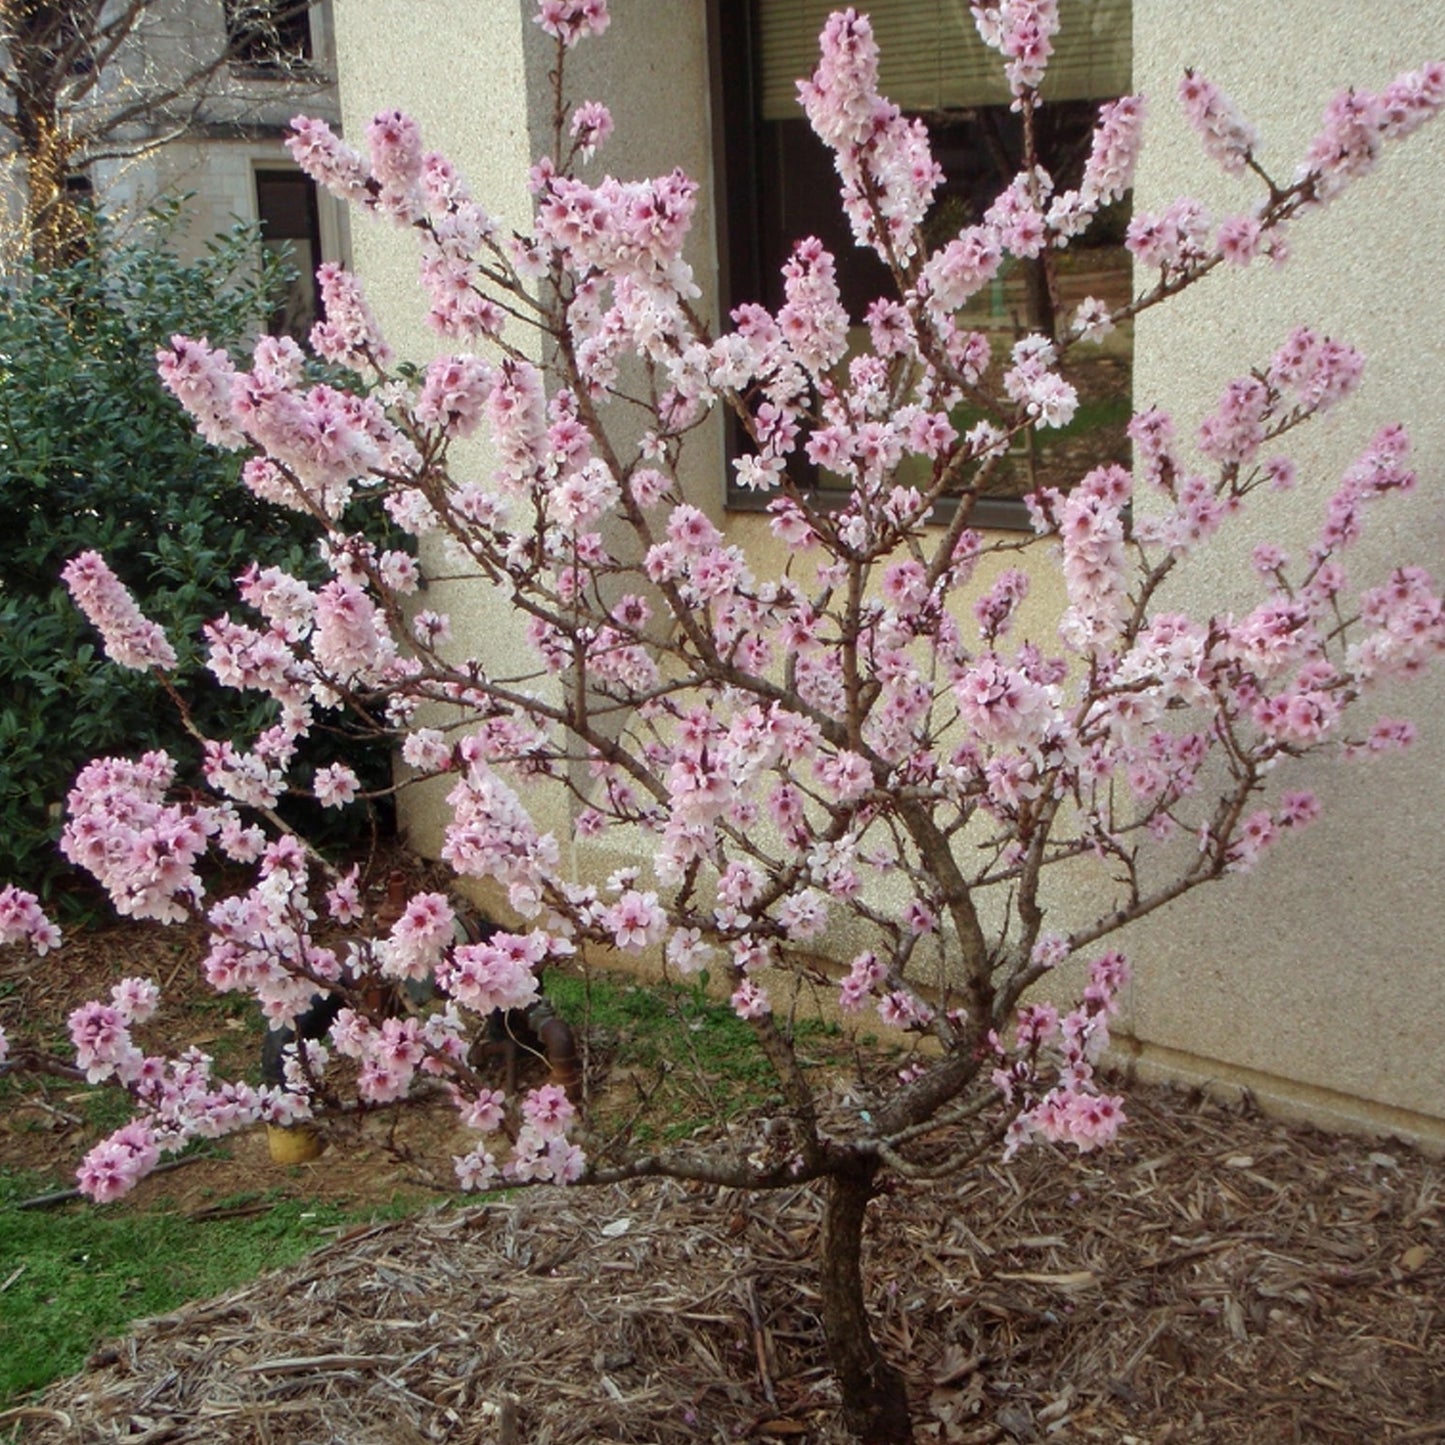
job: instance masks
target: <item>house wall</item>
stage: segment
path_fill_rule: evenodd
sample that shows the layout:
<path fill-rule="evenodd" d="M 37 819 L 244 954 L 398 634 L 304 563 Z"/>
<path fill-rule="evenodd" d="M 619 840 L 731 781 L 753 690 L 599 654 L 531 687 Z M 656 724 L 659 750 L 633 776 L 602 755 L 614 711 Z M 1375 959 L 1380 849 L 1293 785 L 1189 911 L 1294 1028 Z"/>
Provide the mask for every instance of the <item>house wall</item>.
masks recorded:
<path fill-rule="evenodd" d="M 1194 896 L 1127 940 L 1139 966 L 1132 1025 L 1161 1065 L 1190 1076 L 1235 1078 L 1265 1096 L 1330 1117 L 1371 1119 L 1387 1128 L 1440 1130 L 1445 1114 L 1445 971 L 1441 958 L 1445 903 L 1437 879 L 1445 838 L 1445 682 L 1438 671 L 1422 684 L 1381 694 L 1377 711 L 1418 720 L 1420 741 L 1410 754 L 1358 765 L 1311 762 L 1303 779 L 1326 802 L 1322 820 L 1247 877 Z M 1410 427 L 1420 483 L 1415 495 L 1380 503 L 1350 566 L 1354 578 L 1377 578 L 1394 561 L 1439 569 L 1445 542 L 1445 288 L 1439 284 L 1445 186 L 1445 127 L 1435 124 L 1388 153 L 1378 171 L 1295 231 L 1295 258 L 1280 271 L 1265 265 L 1215 277 L 1177 303 L 1138 319 L 1134 404 L 1156 403 L 1176 412 L 1187 435 L 1228 379 L 1264 362 L 1293 327 L 1305 323 L 1360 347 L 1369 358 L 1364 385 L 1348 405 L 1295 435 L 1286 449 L 1300 464 L 1302 485 L 1294 496 L 1267 498 L 1258 530 L 1301 557 L 1317 532 L 1321 508 L 1342 471 L 1381 425 L 1402 420 Z M 1374 89 L 1441 52 L 1440 7 L 1435 0 L 1284 0 L 1263 9 L 1248 3 L 1167 4 L 1138 2 L 1135 8 L 1135 83 L 1153 98 L 1153 120 L 1135 203 L 1147 211 L 1184 192 L 1201 195 L 1216 215 L 1241 211 L 1255 192 L 1247 183 L 1212 175 L 1171 97 L 1184 66 L 1196 65 L 1235 98 L 1264 136 L 1260 160 L 1286 181 L 1314 133 L 1327 98 L 1350 84 Z M 1231 566 L 1215 557 L 1181 579 L 1190 607 L 1217 609 L 1248 593 L 1248 547 L 1240 547 Z"/>
<path fill-rule="evenodd" d="M 1445 1143 L 1445 998 L 1438 959 L 1442 907 L 1432 883 L 1445 832 L 1439 782 L 1445 733 L 1442 685 L 1432 682 L 1380 707 L 1420 718 L 1422 740 L 1413 755 L 1360 767 L 1316 763 L 1290 785 L 1315 785 L 1328 804 L 1324 820 L 1257 870 L 1194 895 L 1124 939 L 1139 974 L 1127 1006 L 1125 1050 L 1144 1070 L 1248 1088 L 1273 1105 L 1336 1123 L 1388 1129 Z M 1183 301 L 1140 318 L 1136 343 L 1135 402 L 1174 409 L 1187 436 L 1227 380 L 1266 360 L 1290 328 L 1306 321 L 1365 348 L 1373 365 L 1359 401 L 1314 427 L 1291 449 L 1308 481 L 1296 496 L 1264 499 L 1276 521 L 1237 521 L 1238 564 L 1213 560 L 1185 571 L 1175 601 L 1205 612 L 1249 604 L 1248 551 L 1264 535 L 1303 553 L 1338 473 L 1386 419 L 1414 422 L 1422 488 L 1371 517 L 1357 572 L 1368 577 L 1398 557 L 1427 564 L 1439 556 L 1445 521 L 1438 490 L 1445 454 L 1445 413 L 1435 404 L 1445 372 L 1440 349 L 1445 291 L 1433 283 L 1445 158 L 1445 126 L 1435 126 L 1387 157 L 1382 171 L 1299 230 L 1291 266 L 1215 276 Z M 1154 115 L 1136 205 L 1152 210 L 1182 191 L 1202 194 L 1219 213 L 1245 208 L 1255 193 L 1210 171 L 1171 99 L 1183 67 L 1197 64 L 1232 93 L 1266 134 L 1263 158 L 1287 180 L 1330 94 L 1348 82 L 1380 87 L 1397 71 L 1427 58 L 1438 41 L 1434 0 L 1281 0 L 1266 13 L 1244 0 L 1204 4 L 1135 0 L 1136 85 L 1151 95 Z M 531 23 L 530 0 L 432 0 L 425 35 L 401 7 L 340 5 L 336 37 L 346 131 L 357 138 L 373 110 L 397 104 L 419 116 L 427 142 L 448 151 L 503 222 L 526 216 L 525 166 L 547 146 L 550 45 Z M 619 122 L 602 160 L 624 177 L 681 166 L 708 186 L 712 177 L 703 0 L 613 0 L 612 30 L 568 56 L 574 98 L 605 98 Z M 379 312 L 404 350 L 425 358 L 437 345 L 420 323 L 413 245 L 399 232 L 365 223 L 354 232 L 355 254 Z M 521 650 L 506 600 L 470 586 L 454 602 L 499 663 Z M 720 509 L 724 474 L 716 432 L 697 446 L 689 486 L 698 503 Z M 1047 639 L 1061 599 L 1057 572 L 1040 555 L 1024 622 Z M 782 563 L 762 517 L 732 513 L 726 525 L 763 575 Z M 572 855 L 577 873 L 594 877 L 635 858 L 636 840 L 614 833 Z M 705 289 L 703 311 L 715 315 L 713 230 L 703 210 L 691 258 Z M 434 850 L 444 821 L 438 793 L 408 813 L 415 842 Z M 1062 918 L 1097 896 L 1083 875 L 1062 879 L 1053 901 Z M 567 806 L 553 797 L 539 820 L 572 845 Z M 480 445 L 464 456 L 463 469 L 489 466 Z"/>

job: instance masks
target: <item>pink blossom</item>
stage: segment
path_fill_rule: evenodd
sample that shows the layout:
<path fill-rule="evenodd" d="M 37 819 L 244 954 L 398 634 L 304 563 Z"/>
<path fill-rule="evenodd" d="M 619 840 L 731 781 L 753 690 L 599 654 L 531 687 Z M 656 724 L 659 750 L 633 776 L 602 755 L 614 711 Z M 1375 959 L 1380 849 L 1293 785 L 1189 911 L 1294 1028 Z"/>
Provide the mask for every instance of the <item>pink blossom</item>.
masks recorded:
<path fill-rule="evenodd" d="M 972 296 L 982 289 L 997 273 L 1003 258 L 1002 245 L 991 227 L 973 226 L 966 229 L 931 256 L 922 269 L 920 288 L 931 309 L 946 314 L 958 310 Z"/>
<path fill-rule="evenodd" d="M 569 132 L 577 142 L 579 156 L 585 161 L 591 159 L 597 147 L 605 142 L 612 132 L 613 122 L 609 109 L 602 102 L 590 101 L 580 105 L 574 110 Z"/>
<path fill-rule="evenodd" d="M 569 48 L 585 35 L 601 35 L 607 29 L 610 19 L 608 12 L 608 0 L 538 0 L 536 23 L 547 33 Z"/>
<path fill-rule="evenodd" d="M 324 317 L 313 326 L 309 339 L 314 350 L 328 359 L 354 369 L 369 365 L 381 369 L 389 365 L 392 353 L 366 300 L 358 277 L 334 263 L 326 262 L 317 269 L 316 277 L 321 293 Z"/>
<path fill-rule="evenodd" d="M 70 1013 L 68 1024 L 71 1039 L 76 1051 L 76 1061 L 90 1083 L 98 1083 L 119 1072 L 122 1077 L 141 1063 L 141 1054 L 131 1041 L 127 1020 L 118 1008 L 91 1001 Z"/>
<path fill-rule="evenodd" d="M 784 268 L 785 306 L 778 312 L 778 323 L 789 346 L 803 366 L 814 373 L 825 371 L 841 358 L 846 348 L 847 315 L 842 308 L 836 282 L 833 258 L 815 238 L 809 238 L 795 244 L 792 256 Z"/>
<path fill-rule="evenodd" d="M 483 1088 L 469 1098 L 458 1093 L 457 1101 L 462 1121 L 466 1127 L 486 1133 L 496 1132 L 503 1122 L 506 1097 L 502 1091 Z"/>
<path fill-rule="evenodd" d="M 336 763 L 317 769 L 314 776 L 313 787 L 314 794 L 323 807 L 340 808 L 353 802 L 358 794 L 360 782 L 353 770 L 344 764 Z"/>
<path fill-rule="evenodd" d="M 1258 252 L 1263 234 L 1259 223 L 1253 217 L 1238 216 L 1225 219 L 1219 225 L 1216 242 L 1217 249 L 1224 259 L 1234 265 L 1247 266 Z"/>
<path fill-rule="evenodd" d="M 1125 1119 L 1121 1097 L 1060 1089 L 1051 1092 L 1041 1103 L 1020 1118 L 1026 1132 L 1050 1142 L 1073 1144 L 1081 1153 L 1112 1143 Z"/>
<path fill-rule="evenodd" d="M 492 1154 L 480 1147 L 465 1156 L 453 1156 L 454 1170 L 460 1187 L 466 1192 L 483 1192 L 491 1188 L 500 1178 L 500 1171 Z"/>
<path fill-rule="evenodd" d="M 172 335 L 170 348 L 162 348 L 156 352 L 157 370 L 163 383 L 191 416 L 200 434 L 214 445 L 230 449 L 242 447 L 246 439 L 232 413 L 232 388 L 235 375 L 234 364 L 223 349 L 212 347 L 205 339 L 193 340 L 181 335 Z"/>
<path fill-rule="evenodd" d="M 352 680 L 365 681 L 377 678 L 396 653 L 396 646 L 390 635 L 385 619 L 360 587 L 337 579 L 325 585 L 317 594 L 313 649 L 317 664 L 329 677 L 344 683 Z"/>
<path fill-rule="evenodd" d="M 206 850 L 208 837 L 217 824 L 212 813 L 165 802 L 165 794 L 174 776 L 174 763 L 164 752 L 152 752 L 135 761 L 99 758 L 82 769 L 67 799 L 68 818 L 60 848 L 69 860 L 93 873 L 108 892 L 121 915 L 172 922 L 187 916 L 183 901 L 198 901 L 204 889 L 194 866 Z"/>
<path fill-rule="evenodd" d="M 702 936 L 699 930 L 690 928 L 676 930 L 669 936 L 666 949 L 667 960 L 684 975 L 694 974 L 707 966 L 717 951 Z"/>
<path fill-rule="evenodd" d="M 1001 52 L 1008 61 L 1006 71 L 1015 97 L 1040 85 L 1053 48 L 1051 41 L 1059 26 L 1057 0 L 983 0 L 970 6 L 979 33 L 985 44 Z"/>
<path fill-rule="evenodd" d="M 548 1084 L 528 1092 L 521 1106 L 524 1120 L 546 1140 L 564 1134 L 575 1116 L 576 1110 L 562 1088 L 553 1084 Z"/>
<path fill-rule="evenodd" d="M 324 121 L 297 115 L 290 123 L 292 135 L 287 138 L 286 145 L 296 163 L 308 176 L 340 198 L 364 203 L 370 200 L 366 163 L 360 154 L 337 138 Z"/>
<path fill-rule="evenodd" d="M 1257 131 L 1244 119 L 1231 99 L 1198 72 L 1187 69 L 1179 87 L 1179 97 L 1190 123 L 1202 139 L 1206 152 L 1227 174 L 1238 175 L 1243 173 L 1259 140 Z"/>
<path fill-rule="evenodd" d="M 128 591 L 96 551 L 88 551 L 75 555 L 61 572 L 76 604 L 101 633 L 107 654 L 118 665 L 143 671 L 155 668 L 168 671 L 177 665 L 176 655 L 161 626 L 146 619 Z"/>
<path fill-rule="evenodd" d="M 77 1181 L 82 1192 L 97 1203 L 108 1203 L 128 1193 L 143 1176 L 153 1169 L 159 1158 L 159 1149 L 149 1129 L 140 1121 L 133 1121 L 93 1148 L 87 1155 L 77 1172 Z"/>
<path fill-rule="evenodd" d="M 758 1020 L 771 1013 L 771 1005 L 764 989 L 752 980 L 745 978 L 739 983 L 731 996 L 730 1001 L 734 1011 L 739 1018 L 748 1021 Z"/>
<path fill-rule="evenodd" d="M 158 987 L 153 981 L 129 976 L 112 987 L 112 1004 L 118 1016 L 127 1026 L 147 1022 L 154 1014 L 159 1004 L 160 993 Z"/>
<path fill-rule="evenodd" d="M 413 414 L 424 425 L 441 427 L 450 436 L 466 437 L 472 434 L 483 417 L 495 378 L 494 370 L 484 361 L 474 356 L 448 356 L 435 359 L 428 366 L 424 383 Z"/>
<path fill-rule="evenodd" d="M 365 912 L 360 893 L 359 874 L 359 865 L 353 865 L 352 869 L 335 883 L 326 893 L 327 908 L 331 917 L 343 925 L 363 918 Z"/>
<path fill-rule="evenodd" d="M 423 979 L 440 964 L 445 949 L 455 941 L 457 924 L 455 912 L 449 900 L 442 893 L 421 892 L 411 896 L 382 946 L 382 975 L 398 979 Z"/>
<path fill-rule="evenodd" d="M 655 893 L 629 889 L 604 916 L 604 925 L 612 935 L 617 947 L 626 952 L 639 952 L 660 940 L 665 930 L 667 921 L 666 914 L 659 904 Z"/>
<path fill-rule="evenodd" d="M 403 759 L 408 765 L 422 772 L 445 772 L 452 764 L 452 746 L 438 729 L 420 728 L 408 733 L 402 747 Z"/>
<path fill-rule="evenodd" d="M 918 1029 L 927 1025 L 933 1014 L 933 1010 L 909 989 L 895 989 L 878 1000 L 877 1008 L 881 1020 L 891 1027 L 902 1029 Z"/>
<path fill-rule="evenodd" d="M 35 895 L 7 884 L 0 892 L 0 946 L 26 940 L 37 954 L 42 955 L 61 945 L 61 931 L 46 917 Z"/>
<path fill-rule="evenodd" d="M 497 1009 L 526 1008 L 539 997 L 535 969 L 543 956 L 537 940 L 518 935 L 499 933 L 485 943 L 460 945 L 436 967 L 437 982 L 459 1005 L 474 1013 L 487 1014 Z"/>
<path fill-rule="evenodd" d="M 1145 105 L 1142 96 L 1125 96 L 1101 106 L 1080 190 L 1085 204 L 1091 207 L 1108 204 L 1123 197 L 1132 187 L 1134 171 L 1141 145 Z"/>
<path fill-rule="evenodd" d="M 1292 828 L 1304 827 L 1316 820 L 1321 810 L 1319 802 L 1313 793 L 1308 791 L 1285 792 L 1281 797 L 1277 820 L 1281 827 Z"/>
<path fill-rule="evenodd" d="M 1180 272 L 1205 259 L 1209 253 L 1209 221 L 1201 204 L 1192 198 L 1185 197 L 1175 201 L 1161 214 L 1138 214 L 1131 220 L 1126 233 L 1126 246 L 1141 266 L 1161 268 L 1165 273 Z"/>
<path fill-rule="evenodd" d="M 1302 176 L 1313 178 L 1312 198 L 1322 205 L 1333 199 L 1348 182 L 1373 170 L 1383 141 L 1405 137 L 1435 115 L 1445 103 L 1445 65 L 1434 63 L 1416 72 L 1402 74 L 1379 96 L 1363 90 L 1347 90 L 1334 97 L 1327 107 L 1321 129 L 1308 148 L 1301 169 Z"/>

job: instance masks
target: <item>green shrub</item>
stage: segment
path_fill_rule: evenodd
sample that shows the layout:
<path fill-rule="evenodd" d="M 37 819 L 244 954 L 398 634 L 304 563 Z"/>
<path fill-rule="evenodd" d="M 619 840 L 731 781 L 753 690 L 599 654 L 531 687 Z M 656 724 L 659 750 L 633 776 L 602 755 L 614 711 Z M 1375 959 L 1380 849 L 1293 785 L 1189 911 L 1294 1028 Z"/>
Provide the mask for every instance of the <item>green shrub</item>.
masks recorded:
<path fill-rule="evenodd" d="M 158 746 L 191 763 L 199 751 L 151 678 L 106 664 L 93 631 L 74 608 L 58 578 L 65 561 L 87 547 L 102 552 L 149 616 L 165 625 L 182 658 L 176 681 L 198 724 L 237 716 L 238 698 L 221 690 L 201 665 L 200 623 L 235 603 L 234 578 L 251 560 L 294 567 L 313 546 L 318 530 L 305 517 L 286 518 L 257 500 L 238 482 L 240 459 L 205 445 L 155 376 L 155 350 L 180 330 L 236 349 L 263 327 L 278 278 L 251 229 L 241 227 L 214 242 L 200 261 L 181 261 L 168 246 L 177 208 L 158 212 L 139 238 L 119 242 L 101 229 L 91 254 L 58 271 L 10 275 L 0 285 L 0 654 L 0 876 L 62 902 L 85 897 L 54 845 L 61 823 L 57 806 L 83 762 L 96 755 L 133 755 Z M 388 764 L 384 748 L 333 737 L 308 741 L 316 763 L 344 754 L 365 780 L 384 781 Z M 272 719 L 258 702 L 246 721 L 257 730 Z"/>

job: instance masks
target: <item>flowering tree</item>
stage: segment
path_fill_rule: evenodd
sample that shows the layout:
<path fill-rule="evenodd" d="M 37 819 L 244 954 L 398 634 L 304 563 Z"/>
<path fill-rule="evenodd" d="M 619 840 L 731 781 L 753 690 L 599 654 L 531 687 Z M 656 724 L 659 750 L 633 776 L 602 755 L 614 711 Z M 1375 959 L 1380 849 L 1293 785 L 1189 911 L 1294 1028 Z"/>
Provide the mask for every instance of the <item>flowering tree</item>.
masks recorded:
<path fill-rule="evenodd" d="M 911 1439 L 903 1377 L 876 1350 L 865 1315 L 860 1246 L 864 1210 L 884 1173 L 939 1180 L 987 1152 L 1049 1141 L 1091 1150 L 1114 1137 L 1124 1112 L 1094 1075 L 1129 967 L 1107 938 L 1203 883 L 1243 869 L 1319 812 L 1311 793 L 1265 789 L 1282 765 L 1327 748 L 1363 754 L 1408 743 L 1407 723 L 1352 719 L 1377 680 L 1414 674 L 1445 642 L 1441 601 L 1417 567 L 1352 587 L 1344 563 L 1374 503 L 1412 485 L 1403 430 L 1382 430 L 1337 485 L 1307 556 L 1256 546 L 1259 603 L 1241 617 L 1169 611 L 1169 578 L 1183 558 L 1243 532 L 1238 516 L 1296 479 L 1281 440 L 1356 387 L 1360 354 L 1303 328 L 1227 390 L 1187 450 L 1158 410 L 1134 417 L 1137 476 L 1110 465 L 1029 499 L 1038 542 L 1058 555 L 1068 599 L 1054 636 L 1015 635 L 1028 575 L 1013 568 L 960 601 L 992 543 L 969 526 L 973 504 L 1019 433 L 1068 423 L 1077 401 L 1059 366 L 1065 355 L 1226 266 L 1285 256 L 1287 227 L 1328 203 L 1445 102 L 1445 65 L 1337 97 L 1292 180 L 1264 172 L 1252 128 L 1202 75 L 1187 74 L 1179 95 L 1211 158 L 1262 187 L 1252 211 L 1215 223 L 1189 198 L 1131 222 L 1127 241 L 1147 284 L 1123 307 L 1086 300 L 1061 336 L 1026 336 L 1002 359 L 958 314 L 1010 256 L 1048 259 L 1129 189 L 1144 113 L 1137 96 L 1103 106 L 1080 187 L 1058 191 L 1032 152 L 1033 116 L 1057 18 L 1052 0 L 974 5 L 980 35 L 1004 56 L 1028 151 L 1024 169 L 984 216 L 929 255 L 919 232 L 939 177 L 923 127 L 876 94 L 877 52 L 865 17 L 835 13 L 799 99 L 835 158 L 852 231 L 891 271 L 898 293 L 868 309 L 871 349 L 852 354 L 830 254 L 805 238 L 786 266 L 783 308 L 739 307 L 724 334 L 709 330 L 683 250 L 697 189 L 681 172 L 641 182 L 583 176 L 613 124 L 601 103 L 563 103 L 566 52 L 607 25 L 606 0 L 540 0 L 538 21 L 557 42 L 556 144 L 531 170 L 535 216 L 516 230 L 487 213 L 402 113 L 377 116 L 363 157 L 317 122 L 296 121 L 292 154 L 319 183 L 417 236 L 430 324 L 457 349 L 415 373 L 397 366 L 354 277 L 328 267 L 316 349 L 368 378 L 363 391 L 303 386 L 295 343 L 263 337 L 245 373 L 204 341 L 178 337 L 159 359 L 164 380 L 216 446 L 253 450 L 243 477 L 256 494 L 319 520 L 332 580 L 315 588 L 270 567 L 239 579 L 249 618 L 209 624 L 210 667 L 223 684 L 273 697 L 277 721 L 257 738 L 203 740 L 210 802 L 172 791 L 176 765 L 165 754 L 92 762 L 71 791 L 64 850 L 102 879 L 122 914 L 167 922 L 203 911 L 212 931 L 204 973 L 216 989 L 253 991 L 274 1024 L 293 1022 L 319 990 L 345 1001 L 326 1041 L 297 1044 L 284 1089 L 217 1083 L 204 1056 L 146 1057 L 130 1032 L 155 1007 L 155 986 L 133 979 L 71 1017 L 81 1068 L 127 1087 L 140 1112 L 81 1166 L 83 1188 L 108 1200 L 190 1137 L 309 1116 L 329 1050 L 356 1059 L 364 1099 L 395 1100 L 426 1075 L 446 1080 L 477 1146 L 454 1161 L 461 1187 L 667 1175 L 756 1190 L 819 1179 L 827 1197 L 820 1261 L 824 1321 L 851 1428 L 872 1442 Z M 534 1000 L 540 968 L 576 953 L 654 949 L 679 973 L 721 972 L 775 1073 L 788 1113 L 755 1140 L 645 1152 L 594 1146 L 564 1091 L 550 1084 L 512 1101 L 467 1064 L 469 1020 Z M 288 786 L 343 807 L 360 789 L 345 765 L 292 777 L 295 740 L 332 709 L 348 709 L 395 737 L 411 778 L 446 778 L 451 816 L 441 854 L 460 877 L 501 884 L 518 922 L 486 942 L 458 942 L 448 897 L 418 892 L 388 929 L 374 927 L 354 873 L 337 875 L 273 811 Z M 781 1005 L 806 986 L 931 1041 L 918 1063 L 866 1105 L 831 1094 L 802 1068 Z M 418 593 L 419 564 L 341 531 L 344 508 L 382 506 L 440 572 L 473 574 L 515 607 L 532 660 L 515 672 L 471 652 Z M 737 479 L 763 494 L 788 567 L 764 578 L 676 480 L 690 436 L 722 405 L 750 439 Z M 116 662 L 166 676 L 174 652 L 93 553 L 65 575 Z M 600 884 L 570 875 L 528 805 L 562 797 L 579 836 L 631 829 L 640 862 Z M 427 1015 L 383 1017 L 366 988 L 433 974 L 444 1002 Z M 210 902 L 198 869 L 210 850 L 257 870 L 252 890 Z M 0 894 L 2 936 L 56 942 L 32 898 Z M 847 481 L 847 503 L 825 511 L 789 469 L 801 457 Z M 486 431 L 496 468 L 484 483 L 453 475 L 453 444 Z M 1068 959 L 1082 960 L 1081 992 L 1069 1006 L 1042 1002 L 1039 987 Z M 1095 874 L 1092 910 L 1054 882 L 1063 869 Z M 961 436 L 950 416 L 964 402 L 988 417 Z"/>

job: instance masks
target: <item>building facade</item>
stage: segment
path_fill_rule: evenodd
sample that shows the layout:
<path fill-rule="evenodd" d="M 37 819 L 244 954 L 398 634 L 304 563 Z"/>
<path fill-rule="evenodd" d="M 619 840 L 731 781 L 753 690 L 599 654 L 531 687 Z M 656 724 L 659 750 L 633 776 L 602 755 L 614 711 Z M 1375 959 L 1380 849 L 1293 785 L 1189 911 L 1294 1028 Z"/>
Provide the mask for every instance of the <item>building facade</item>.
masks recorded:
<path fill-rule="evenodd" d="M 184 197 L 185 226 L 177 240 L 184 252 L 197 253 L 239 219 L 260 224 L 266 245 L 287 254 L 300 277 L 289 296 L 279 299 L 275 324 L 302 337 L 315 317 L 314 271 L 322 259 L 345 260 L 348 219 L 342 207 L 318 190 L 297 168 L 283 146 L 290 118 L 301 111 L 340 124 L 330 0 L 130 0 L 135 22 L 112 50 L 104 31 L 128 6 L 95 6 L 93 18 L 73 19 L 62 6 L 35 6 L 29 33 L 15 20 L 2 62 L 11 78 L 26 65 L 25 45 L 49 59 L 57 88 L 57 116 L 67 156 L 65 187 L 99 206 L 123 234 L 130 221 L 164 198 Z M 12 219 L 11 239 L 18 237 L 26 184 L 26 157 L 18 149 L 5 158 L 4 187 Z M 12 85 L 11 109 L 21 104 Z M 83 3 L 72 14 L 91 15 Z"/>
<path fill-rule="evenodd" d="M 1434 878 L 1445 849 L 1445 678 L 1438 675 L 1379 707 L 1418 719 L 1420 737 L 1412 753 L 1358 766 L 1311 761 L 1294 779 L 1326 800 L 1324 820 L 1247 876 L 1225 879 L 1134 927 L 1122 941 L 1137 967 L 1119 1048 L 1144 1071 L 1249 1090 L 1278 1109 L 1445 1144 L 1445 998 L 1439 949 L 1445 906 Z M 1305 323 L 1359 346 L 1370 359 L 1365 384 L 1351 404 L 1305 430 L 1293 452 L 1305 485 L 1257 511 L 1270 528 L 1200 557 L 1180 578 L 1180 600 L 1207 613 L 1248 606 L 1251 543 L 1266 538 L 1301 556 L 1316 534 L 1324 500 L 1379 426 L 1401 419 L 1411 427 L 1420 488 L 1373 514 L 1353 566 L 1377 579 L 1395 562 L 1438 565 L 1445 539 L 1445 412 L 1437 401 L 1445 376 L 1445 290 L 1436 283 L 1445 175 L 1445 126 L 1417 135 L 1330 210 L 1299 224 L 1291 263 L 1213 275 L 1180 302 L 1140 315 L 1132 341 L 1132 401 L 1173 410 L 1187 436 L 1231 379 L 1265 363 L 1292 328 Z M 1283 0 L 1265 10 L 1240 0 L 1204 5 L 1135 0 L 1125 13 L 1133 84 L 1153 108 L 1134 205 L 1153 212 L 1179 194 L 1197 195 L 1219 215 L 1247 208 L 1258 189 L 1213 171 L 1172 98 L 1185 68 L 1199 67 L 1235 98 L 1264 134 L 1264 160 L 1287 180 L 1333 94 L 1350 83 L 1373 88 L 1431 58 L 1439 39 L 1435 0 Z M 758 232 L 737 209 L 768 199 L 740 184 L 736 171 L 738 112 L 768 118 L 758 68 L 736 69 L 736 17 L 768 8 L 725 0 L 613 0 L 610 32 L 569 55 L 570 96 L 606 100 L 619 124 L 604 158 L 612 173 L 629 177 L 681 168 L 704 183 L 691 258 L 714 319 L 756 257 L 737 238 Z M 425 27 L 412 7 L 343 3 L 336 8 L 335 45 L 345 130 L 356 136 L 374 111 L 398 105 L 419 119 L 427 145 L 448 152 L 501 223 L 528 216 L 527 168 L 551 137 L 550 44 L 531 21 L 531 0 L 430 0 Z M 411 242 L 393 229 L 357 222 L 352 245 L 373 302 L 398 349 L 424 360 L 438 345 L 421 323 Z M 763 519 L 731 498 L 722 426 L 692 450 L 687 488 L 765 575 L 781 558 Z M 498 660 L 523 647 L 506 599 L 462 587 L 453 603 Z M 576 840 L 561 800 L 545 823 L 571 842 L 578 876 L 604 876 L 636 847 L 627 839 Z M 1022 625 L 1045 633 L 1062 607 L 1060 583 L 1040 552 Z M 970 24 L 963 0 L 907 6 L 936 30 Z M 442 820 L 435 795 L 410 813 L 417 842 L 435 847 Z M 1086 103 L 1119 83 L 1106 75 L 1076 81 L 1071 99 Z M 774 10 L 813 23 L 812 0 L 795 0 Z M 1094 60 L 1106 71 L 1117 59 L 1117 30 Z M 480 447 L 467 464 L 488 466 Z"/>

